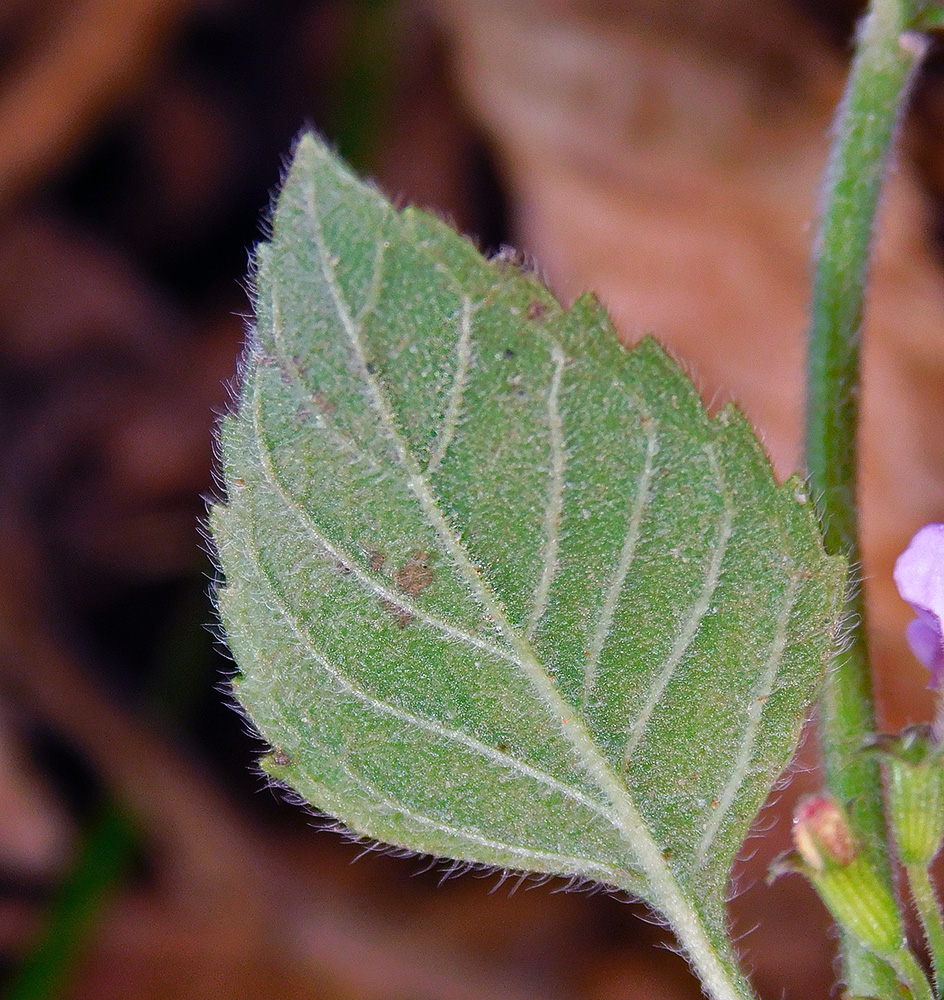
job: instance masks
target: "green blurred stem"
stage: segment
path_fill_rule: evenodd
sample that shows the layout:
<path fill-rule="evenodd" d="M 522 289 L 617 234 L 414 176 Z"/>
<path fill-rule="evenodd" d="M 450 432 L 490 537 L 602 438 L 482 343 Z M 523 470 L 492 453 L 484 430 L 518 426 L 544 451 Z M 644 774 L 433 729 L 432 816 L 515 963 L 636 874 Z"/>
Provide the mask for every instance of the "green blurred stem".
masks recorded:
<path fill-rule="evenodd" d="M 3 994 L 4 1000 L 32 1000 L 62 996 L 71 980 L 76 963 L 83 957 L 96 929 L 103 907 L 114 892 L 126 868 L 136 840 L 136 833 L 126 815 L 111 803 L 106 803 L 86 831 L 75 866 L 61 887 L 39 941 L 14 976 Z"/>
<path fill-rule="evenodd" d="M 936 1000 L 924 972 L 913 955 L 907 948 L 903 948 L 893 956 L 889 956 L 888 961 L 895 971 L 900 982 L 908 988 L 915 1000 Z M 896 990 L 894 994 L 882 994 L 889 996 L 896 995 L 901 992 Z"/>
<path fill-rule="evenodd" d="M 919 915 L 928 945 L 931 957 L 937 994 L 941 996 L 944 989 L 944 929 L 937 897 L 926 867 L 919 865 L 908 865 L 906 871 L 909 885 L 915 908 Z"/>
<path fill-rule="evenodd" d="M 55 1000 L 67 994 L 77 968 L 92 941 L 105 905 L 118 890 L 135 853 L 139 837 L 132 821 L 118 802 L 106 800 L 85 829 L 74 865 L 52 901 L 46 921 L 38 939 L 1 994 L 3 1000 Z M 153 720 L 172 726 L 180 726 L 193 711 L 200 694 L 210 655 L 210 635 L 201 624 L 208 615 L 204 573 L 187 581 L 158 654 L 148 708 Z"/>
<path fill-rule="evenodd" d="M 390 117 L 397 48 L 398 9 L 390 0 L 357 0 L 348 6 L 350 19 L 339 49 L 339 56 L 329 123 L 329 132 L 340 154 L 360 172 L 368 172 L 375 167 L 384 127 Z"/>
<path fill-rule="evenodd" d="M 824 207 L 816 244 L 808 362 L 806 461 L 828 552 L 848 556 L 854 572 L 861 562 L 858 535 L 856 489 L 860 330 L 877 206 L 910 82 L 926 46 L 919 35 L 906 33 L 917 17 L 912 4 L 903 0 L 874 0 L 860 25 L 851 73 L 839 111 L 825 180 Z M 892 886 L 878 763 L 858 752 L 865 737 L 875 731 L 872 685 L 865 634 L 865 608 L 860 588 L 854 587 L 848 596 L 846 645 L 829 673 L 821 706 L 821 734 L 828 786 L 839 800 L 850 805 L 855 823 L 882 877 Z M 888 975 L 879 962 L 845 938 L 843 945 L 844 973 L 851 992 L 866 995 L 878 986 L 888 988 Z"/>

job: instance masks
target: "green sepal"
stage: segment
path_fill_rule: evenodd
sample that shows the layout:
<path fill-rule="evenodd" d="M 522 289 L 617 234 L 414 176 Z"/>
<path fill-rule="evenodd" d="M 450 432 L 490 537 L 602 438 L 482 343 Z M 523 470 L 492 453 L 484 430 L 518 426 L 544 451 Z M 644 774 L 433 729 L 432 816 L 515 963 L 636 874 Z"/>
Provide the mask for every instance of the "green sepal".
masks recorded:
<path fill-rule="evenodd" d="M 939 851 L 944 837 L 944 762 L 941 745 L 935 740 L 930 725 L 919 725 L 906 728 L 899 736 L 881 735 L 870 741 L 869 748 L 879 753 L 887 773 L 887 799 L 888 819 L 894 833 L 901 863 L 907 866 L 917 865 L 927 867 Z"/>
<path fill-rule="evenodd" d="M 860 854 L 847 866 L 834 868 L 820 873 L 810 870 L 808 877 L 837 923 L 861 940 L 872 952 L 884 957 L 896 955 L 905 944 L 905 934 L 896 902 L 864 854 Z"/>
<path fill-rule="evenodd" d="M 777 857 L 769 868 L 768 883 L 783 874 L 794 873 L 804 875 L 812 885 L 838 924 L 858 939 L 871 951 L 883 957 L 897 954 L 905 944 L 904 932 L 895 902 L 864 855 L 860 854 L 847 866 L 832 866 L 819 872 L 796 851 L 789 851 Z"/>

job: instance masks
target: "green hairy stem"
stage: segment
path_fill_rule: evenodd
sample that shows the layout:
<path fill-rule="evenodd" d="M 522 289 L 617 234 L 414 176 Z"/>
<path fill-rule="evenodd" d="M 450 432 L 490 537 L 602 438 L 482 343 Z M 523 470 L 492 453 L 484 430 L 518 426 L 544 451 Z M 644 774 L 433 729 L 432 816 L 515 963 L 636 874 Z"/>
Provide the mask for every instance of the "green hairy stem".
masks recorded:
<path fill-rule="evenodd" d="M 837 120 L 834 144 L 826 174 L 824 208 L 817 241 L 808 357 L 807 466 L 828 552 L 845 554 L 855 566 L 860 560 L 856 490 L 860 334 L 876 211 L 911 78 L 925 48 L 922 38 L 908 32 L 916 17 L 912 4 L 901 0 L 874 0 L 860 27 L 856 54 Z M 891 880 L 878 763 L 858 753 L 865 737 L 876 730 L 865 628 L 865 608 L 861 589 L 853 588 L 847 599 L 849 630 L 847 647 L 838 655 L 821 703 L 821 734 L 828 785 L 838 800 L 850 803 L 856 824 L 874 861 L 890 886 Z M 843 946 L 844 973 L 853 993 L 867 995 L 878 987 L 890 988 L 889 977 L 873 958 L 846 939 Z"/>
<path fill-rule="evenodd" d="M 921 865 L 911 865 L 906 868 L 907 876 L 913 902 L 920 919 L 930 953 L 934 972 L 935 987 L 939 995 L 944 987 L 944 932 L 938 899 L 930 879 L 928 869 Z"/>

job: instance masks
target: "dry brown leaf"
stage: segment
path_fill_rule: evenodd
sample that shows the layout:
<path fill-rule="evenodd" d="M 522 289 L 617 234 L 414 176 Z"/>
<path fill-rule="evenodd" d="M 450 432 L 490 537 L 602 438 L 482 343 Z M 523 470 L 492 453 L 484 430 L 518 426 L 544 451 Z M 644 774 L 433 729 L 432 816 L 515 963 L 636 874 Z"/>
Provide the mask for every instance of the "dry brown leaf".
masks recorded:
<path fill-rule="evenodd" d="M 0 95 L 0 209 L 6 209 L 14 199 L 43 179 L 75 150 L 113 106 L 127 97 L 147 74 L 173 29 L 195 0 L 84 0 L 39 10 L 44 28 L 7 71 Z"/>
<path fill-rule="evenodd" d="M 67 860 L 73 825 L 62 806 L 56 799 L 28 758 L 15 727 L 12 712 L 0 702 L 0 807 L 4 819 L 0 827 L 0 870 L 8 877 L 25 880 L 39 878 L 47 881 L 57 876 Z"/>

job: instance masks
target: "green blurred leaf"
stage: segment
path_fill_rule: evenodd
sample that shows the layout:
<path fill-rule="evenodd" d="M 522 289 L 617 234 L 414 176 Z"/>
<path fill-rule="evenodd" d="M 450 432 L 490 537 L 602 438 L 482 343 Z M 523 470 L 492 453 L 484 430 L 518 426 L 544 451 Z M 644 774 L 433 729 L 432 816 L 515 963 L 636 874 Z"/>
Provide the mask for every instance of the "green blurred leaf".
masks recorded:
<path fill-rule="evenodd" d="M 918 30 L 932 31 L 944 29 L 944 5 L 938 2 L 932 2 L 924 4 L 918 4 L 918 11 L 914 19 L 914 27 Z"/>
<path fill-rule="evenodd" d="M 506 260 L 484 261 L 468 242 L 419 210 L 395 211 L 374 189 L 358 181 L 312 136 L 302 138 L 275 213 L 272 241 L 257 250 L 256 336 L 247 354 L 238 411 L 223 422 L 222 445 L 228 499 L 210 518 L 226 581 L 219 594 L 220 612 L 238 665 L 237 696 L 274 749 L 268 771 L 360 834 L 428 853 L 510 868 L 575 875 L 621 887 L 648 900 L 671 921 L 690 955 L 708 949 L 730 973 L 723 907 L 729 870 L 750 822 L 791 755 L 825 667 L 844 577 L 843 563 L 824 556 L 808 498 L 797 480 L 779 487 L 745 420 L 730 406 L 709 420 L 687 379 L 652 340 L 629 352 L 620 346 L 601 307 L 588 296 L 565 312 L 536 280 Z"/>

